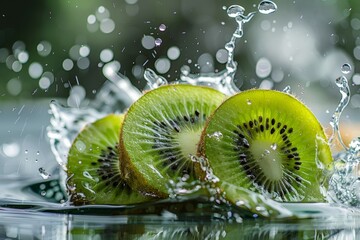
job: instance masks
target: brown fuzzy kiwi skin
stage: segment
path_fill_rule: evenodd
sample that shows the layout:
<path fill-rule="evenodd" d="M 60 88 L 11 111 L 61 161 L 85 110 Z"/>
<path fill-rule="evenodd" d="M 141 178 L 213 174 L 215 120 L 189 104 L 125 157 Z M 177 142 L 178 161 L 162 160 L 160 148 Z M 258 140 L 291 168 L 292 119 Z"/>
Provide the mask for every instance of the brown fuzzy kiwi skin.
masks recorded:
<path fill-rule="evenodd" d="M 200 139 L 197 150 L 197 157 L 201 157 L 205 159 L 206 162 L 207 160 L 205 143 L 206 131 L 210 121 L 211 121 L 213 117 L 216 114 L 217 110 L 217 108 L 208 118 L 204 126 Z M 206 177 L 206 173 L 201 167 L 200 163 L 196 163 L 194 169 L 195 169 L 195 173 L 199 178 L 199 180 L 204 181 Z M 304 102 L 299 99 L 295 96 L 291 94 L 287 94 L 290 97 L 302 103 L 304 107 L 308 109 L 311 113 L 312 112 L 304 103 Z M 322 130 L 323 136 L 327 137 L 327 134 L 326 134 L 324 129 L 319 122 L 319 126 Z M 332 165 L 328 165 L 326 166 L 329 172 L 332 170 L 333 166 Z M 269 91 L 275 91 L 280 92 L 286 94 L 284 92 L 276 90 L 266 90 Z M 251 89 L 244 91 L 245 92 L 257 90 L 255 89 Z M 221 106 L 220 104 L 218 108 Z"/>

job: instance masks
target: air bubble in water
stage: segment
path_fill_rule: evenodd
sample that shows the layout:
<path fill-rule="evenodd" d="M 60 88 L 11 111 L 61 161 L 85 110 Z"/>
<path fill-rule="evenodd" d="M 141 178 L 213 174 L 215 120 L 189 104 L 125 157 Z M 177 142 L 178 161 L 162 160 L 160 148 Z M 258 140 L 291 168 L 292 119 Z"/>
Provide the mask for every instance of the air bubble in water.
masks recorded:
<path fill-rule="evenodd" d="M 260 13 L 265 14 L 269 14 L 275 12 L 277 10 L 277 6 L 274 2 L 270 1 L 261 1 L 258 6 L 258 9 Z"/>
<path fill-rule="evenodd" d="M 341 68 L 341 72 L 344 74 L 349 74 L 351 71 L 351 65 L 347 63 L 346 63 L 342 65 Z"/>

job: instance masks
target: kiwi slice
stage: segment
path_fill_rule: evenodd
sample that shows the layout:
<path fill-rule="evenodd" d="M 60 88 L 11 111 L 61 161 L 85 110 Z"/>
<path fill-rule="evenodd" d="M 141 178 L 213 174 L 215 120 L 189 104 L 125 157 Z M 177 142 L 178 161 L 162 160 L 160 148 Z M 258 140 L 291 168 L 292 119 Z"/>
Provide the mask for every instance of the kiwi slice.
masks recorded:
<path fill-rule="evenodd" d="M 123 121 L 123 115 L 117 115 L 111 114 L 86 126 L 79 134 L 76 138 L 71 147 L 68 156 L 67 170 L 68 176 L 67 187 L 70 194 L 70 201 L 76 205 L 89 204 L 131 204 L 149 201 L 151 198 L 132 190 L 123 179 L 120 172 L 118 148 L 119 136 L 120 129 Z"/>
<path fill-rule="evenodd" d="M 233 96 L 220 105 L 209 120 L 202 134 L 202 140 L 199 149 L 199 154 L 206 157 L 214 175 L 222 182 L 241 187 L 263 194 L 277 201 L 323 201 L 322 186 L 323 177 L 326 169 L 330 169 L 332 161 L 331 153 L 322 127 L 314 115 L 307 107 L 294 97 L 288 94 L 272 90 L 249 90 Z M 235 201 L 236 196 L 227 196 Z M 201 167 L 196 167 L 197 171 L 202 172 Z"/>
<path fill-rule="evenodd" d="M 130 107 L 125 117 L 120 138 L 120 151 L 122 159 L 121 166 L 123 172 L 126 180 L 132 187 L 141 191 L 161 197 L 168 197 L 168 192 L 167 185 L 170 180 L 175 180 L 182 178 L 189 180 L 194 179 L 194 163 L 191 159 L 191 155 L 196 156 L 197 146 L 204 126 L 207 119 L 215 109 L 224 100 L 225 95 L 216 90 L 211 88 L 182 84 L 176 85 L 166 85 L 146 93 Z"/>

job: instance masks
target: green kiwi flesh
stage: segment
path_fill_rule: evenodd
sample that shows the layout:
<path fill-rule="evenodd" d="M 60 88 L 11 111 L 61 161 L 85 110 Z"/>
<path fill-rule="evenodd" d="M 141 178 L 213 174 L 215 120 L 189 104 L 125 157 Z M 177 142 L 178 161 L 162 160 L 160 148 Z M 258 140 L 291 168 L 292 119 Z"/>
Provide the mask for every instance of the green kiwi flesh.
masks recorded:
<path fill-rule="evenodd" d="M 324 201 L 321 187 L 325 170 L 330 169 L 332 161 L 331 153 L 322 127 L 314 115 L 307 107 L 294 97 L 286 93 L 270 90 L 249 90 L 233 96 L 220 105 L 210 118 L 202 135 L 202 139 L 199 149 L 199 155 L 205 156 L 215 176 L 219 178 L 221 182 L 251 190 L 262 194 L 278 201 L 290 201 L 297 202 Z M 236 201 L 236 197 L 229 194 L 228 199 Z M 213 137 L 215 132 L 222 137 Z M 200 166 L 196 170 L 201 172 Z"/>
<path fill-rule="evenodd" d="M 125 117 L 120 139 L 120 151 L 122 159 L 121 166 L 123 172 L 126 180 L 134 189 L 161 197 L 168 197 L 168 192 L 167 185 L 171 179 L 175 181 L 180 178 L 195 179 L 194 170 L 194 163 L 191 159 L 191 155 L 196 156 L 198 144 L 203 128 L 208 117 L 224 99 L 225 95 L 211 88 L 181 84 L 176 85 L 166 85 L 153 90 L 146 93 L 130 107 Z"/>
<path fill-rule="evenodd" d="M 78 135 L 70 148 L 68 156 L 67 171 L 68 176 L 67 187 L 70 194 L 70 200 L 74 205 L 93 204 L 131 204 L 149 201 L 151 198 L 132 190 L 123 179 L 120 172 L 118 146 L 120 129 L 123 121 L 123 115 L 117 115 L 111 114 L 86 126 Z"/>

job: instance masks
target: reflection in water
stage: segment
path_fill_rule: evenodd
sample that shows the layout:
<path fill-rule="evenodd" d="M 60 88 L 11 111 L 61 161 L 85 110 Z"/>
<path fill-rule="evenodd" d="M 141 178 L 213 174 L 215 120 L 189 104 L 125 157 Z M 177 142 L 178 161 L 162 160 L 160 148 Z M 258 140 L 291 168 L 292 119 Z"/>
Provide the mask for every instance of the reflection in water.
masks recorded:
<path fill-rule="evenodd" d="M 245 221 L 241 224 L 221 221 L 222 220 L 210 220 L 207 216 L 200 218 L 194 218 L 194 216 L 188 213 L 183 213 L 180 219 L 173 219 L 171 212 L 164 212 L 159 215 L 145 215 L 109 216 L 101 216 L 100 210 L 93 211 L 93 215 L 71 215 L 55 213 L 50 213 L 28 212 L 25 216 L 22 210 L 13 209 L 10 211 L 4 211 L 0 212 L 0 238 L 19 239 L 250 239 L 352 239 L 360 233 L 358 226 L 360 219 L 349 216 L 335 215 L 320 219 L 289 220 L 281 222 L 277 221 L 254 219 Z"/>

